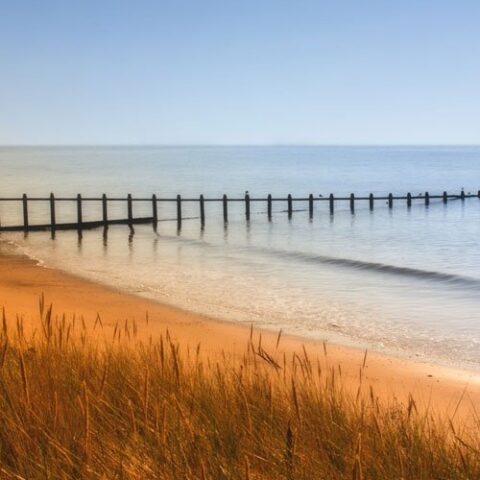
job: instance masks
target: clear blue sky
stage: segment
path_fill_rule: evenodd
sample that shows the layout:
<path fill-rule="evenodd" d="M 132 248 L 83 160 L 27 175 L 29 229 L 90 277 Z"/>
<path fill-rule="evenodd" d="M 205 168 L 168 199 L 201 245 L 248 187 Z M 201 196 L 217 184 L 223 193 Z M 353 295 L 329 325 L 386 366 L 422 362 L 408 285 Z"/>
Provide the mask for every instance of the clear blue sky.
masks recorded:
<path fill-rule="evenodd" d="M 260 144 L 293 143 L 326 144 L 480 144 L 480 1 L 450 0 L 307 1 L 301 0 L 170 0 L 95 0 L 0 0 L 0 144 Z"/>

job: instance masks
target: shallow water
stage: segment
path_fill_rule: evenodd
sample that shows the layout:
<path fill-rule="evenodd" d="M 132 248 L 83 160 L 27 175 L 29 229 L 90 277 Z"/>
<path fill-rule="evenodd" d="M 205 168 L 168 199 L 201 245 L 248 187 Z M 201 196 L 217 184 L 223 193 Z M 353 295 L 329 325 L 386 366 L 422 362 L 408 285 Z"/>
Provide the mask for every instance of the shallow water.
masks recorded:
<path fill-rule="evenodd" d="M 58 232 L 54 241 L 48 233 L 2 234 L 3 238 L 14 242 L 21 250 L 45 263 L 156 299 L 215 316 L 315 338 L 323 338 L 447 364 L 480 370 L 480 251 L 478 241 L 480 230 L 480 201 L 474 198 L 447 202 L 432 200 L 428 208 L 419 200 L 409 209 L 399 200 L 391 211 L 381 200 L 370 213 L 367 202 L 357 202 L 353 216 L 347 202 L 336 205 L 335 215 L 330 216 L 327 202 L 315 202 L 314 221 L 309 221 L 306 204 L 298 204 L 290 222 L 285 212 L 286 205 L 274 203 L 273 222 L 267 222 L 266 204 L 252 204 L 251 222 L 246 223 L 241 203 L 229 205 L 229 226 L 223 226 L 220 204 L 207 204 L 205 230 L 200 229 L 197 204 L 184 204 L 183 214 L 193 219 L 184 221 L 180 234 L 175 225 L 175 204 L 160 204 L 158 232 L 150 226 L 137 226 L 132 236 L 126 226 L 110 227 L 105 237 L 102 229 L 85 232 L 80 243 L 76 232 Z M 252 197 L 287 196 L 327 195 L 408 193 L 477 191 L 480 186 L 480 147 L 106 147 L 66 148 L 0 148 L 0 163 L 5 182 L 1 196 L 27 194 L 47 196 L 52 190 L 58 195 L 126 195 L 171 197 L 179 193 L 184 197 L 200 195 L 241 197 L 247 189 Z M 0 203 L 1 224 L 19 223 L 20 205 Z M 48 222 L 48 204 L 31 207 L 30 223 Z M 75 220 L 75 205 L 60 205 L 56 208 L 59 221 Z M 84 204 L 84 219 L 100 219 L 100 205 Z M 125 204 L 109 204 L 111 216 L 124 217 Z M 134 204 L 135 214 L 150 215 L 150 204 Z"/>

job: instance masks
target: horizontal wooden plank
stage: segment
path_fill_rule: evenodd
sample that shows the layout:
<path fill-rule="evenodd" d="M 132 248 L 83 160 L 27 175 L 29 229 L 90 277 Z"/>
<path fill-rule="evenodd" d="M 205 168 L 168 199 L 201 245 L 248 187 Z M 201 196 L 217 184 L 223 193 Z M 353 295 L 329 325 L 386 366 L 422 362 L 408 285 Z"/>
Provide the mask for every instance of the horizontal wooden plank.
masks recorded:
<path fill-rule="evenodd" d="M 80 224 L 76 222 L 68 223 L 57 223 L 55 226 L 55 230 L 66 230 L 91 229 L 108 225 L 148 224 L 153 222 L 153 217 L 144 217 L 142 218 L 135 218 L 130 221 L 129 219 L 115 219 L 109 220 L 105 223 L 103 220 L 99 221 L 87 221 Z M 47 231 L 51 229 L 51 224 L 43 224 L 39 225 L 28 225 L 28 231 Z M 24 225 L 18 225 L 14 226 L 1 226 L 0 231 L 24 231 L 25 229 Z"/>
<path fill-rule="evenodd" d="M 429 195 L 430 199 L 441 199 L 480 198 L 480 193 L 465 193 L 465 195 L 455 194 L 442 195 L 432 194 Z M 82 197 L 82 202 L 127 202 L 129 197 L 108 197 L 105 199 L 102 197 Z M 270 200 L 268 196 L 266 197 L 249 197 L 249 202 L 287 202 L 289 197 L 272 197 Z M 22 202 L 24 197 L 0 197 L 0 202 Z M 49 197 L 27 197 L 29 202 L 48 202 L 52 199 Z M 55 202 L 76 202 L 78 197 L 55 197 Z M 152 202 L 152 197 L 146 198 L 140 197 L 138 198 L 132 197 L 131 202 Z M 166 198 L 156 197 L 156 202 L 177 202 L 178 198 Z M 330 195 L 326 194 L 322 196 L 313 196 L 313 201 L 328 201 Z M 223 202 L 224 198 L 208 198 L 204 197 L 203 202 Z M 227 197 L 227 202 L 245 202 L 245 197 L 239 198 Z M 299 201 L 306 202 L 310 201 L 310 197 L 292 197 L 292 201 L 298 202 Z M 200 198 L 185 198 L 181 197 L 181 202 L 200 202 Z M 334 196 L 335 201 L 349 201 L 351 196 Z M 406 200 L 408 195 L 392 195 L 392 200 Z M 411 195 L 411 200 L 424 200 L 425 194 L 419 195 Z M 381 195 L 373 197 L 376 200 L 388 200 L 390 196 Z M 369 200 L 370 196 L 355 196 L 355 200 Z"/>

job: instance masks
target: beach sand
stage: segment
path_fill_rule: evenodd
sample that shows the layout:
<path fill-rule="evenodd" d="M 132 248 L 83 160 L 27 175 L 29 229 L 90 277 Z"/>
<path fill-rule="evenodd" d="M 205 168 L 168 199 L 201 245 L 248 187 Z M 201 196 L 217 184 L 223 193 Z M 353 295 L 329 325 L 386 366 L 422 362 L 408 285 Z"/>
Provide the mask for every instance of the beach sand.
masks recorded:
<path fill-rule="evenodd" d="M 113 288 L 79 278 L 61 271 L 39 266 L 33 261 L 23 256 L 1 254 L 0 259 L 0 304 L 5 307 L 7 318 L 14 319 L 16 315 L 23 316 L 25 325 L 33 324 L 39 315 L 39 298 L 44 293 L 46 305 L 53 303 L 54 313 L 60 315 L 84 317 L 86 323 L 93 324 L 98 313 L 101 317 L 104 330 L 113 329 L 117 322 L 136 321 L 139 336 L 158 336 L 168 328 L 170 335 L 181 344 L 194 348 L 201 343 L 201 351 L 211 357 L 223 354 L 241 355 L 245 350 L 250 338 L 250 330 L 248 326 L 219 321 L 119 291 Z M 363 383 L 366 392 L 371 385 L 375 395 L 385 402 L 396 401 L 406 403 L 411 393 L 419 408 L 430 408 L 440 415 L 447 415 L 468 420 L 474 406 L 480 404 L 480 374 L 397 358 L 374 352 L 368 352 Z M 317 359 L 339 371 L 346 389 L 356 392 L 359 384 L 359 373 L 366 353 L 362 350 L 328 343 L 326 358 L 323 343 L 297 337 L 282 335 L 277 354 L 298 352 L 302 354 L 304 345 L 311 360 Z M 268 351 L 275 351 L 278 333 L 255 330 L 255 343 L 262 334 L 262 346 Z M 146 319 L 148 311 L 148 326 Z"/>

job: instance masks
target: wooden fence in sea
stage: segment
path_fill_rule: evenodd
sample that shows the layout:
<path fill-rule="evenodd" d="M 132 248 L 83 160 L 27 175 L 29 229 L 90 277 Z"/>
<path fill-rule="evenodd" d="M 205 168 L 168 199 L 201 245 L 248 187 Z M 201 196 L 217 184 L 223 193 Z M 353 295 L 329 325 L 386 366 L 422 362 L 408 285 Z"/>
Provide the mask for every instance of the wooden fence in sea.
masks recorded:
<path fill-rule="evenodd" d="M 230 203 L 243 203 L 246 221 L 250 221 L 252 203 L 261 203 L 267 206 L 265 213 L 268 221 L 272 221 L 273 210 L 271 205 L 280 203 L 286 207 L 282 212 L 286 213 L 290 220 L 295 211 L 294 204 L 304 204 L 311 220 L 314 215 L 314 204 L 320 202 L 328 204 L 330 215 L 334 214 L 336 202 L 348 202 L 351 213 L 354 213 L 357 202 L 367 202 L 370 210 L 374 209 L 375 202 L 382 201 L 386 203 L 390 209 L 399 201 L 405 202 L 406 207 L 410 208 L 414 202 L 422 202 L 427 208 L 432 200 L 439 200 L 445 204 L 452 200 L 459 200 L 464 201 L 468 198 L 480 198 L 480 189 L 476 194 L 467 193 L 462 190 L 459 194 L 449 194 L 445 191 L 439 195 L 432 195 L 427 192 L 413 196 L 410 192 L 405 195 L 395 195 L 391 193 L 385 196 L 375 196 L 371 193 L 367 196 L 356 196 L 352 193 L 348 196 L 336 197 L 332 194 L 325 196 L 320 195 L 295 198 L 290 194 L 285 197 L 274 197 L 270 194 L 266 197 L 251 197 L 247 192 L 243 198 L 229 198 L 226 194 L 219 198 L 205 198 L 203 194 L 196 198 L 182 198 L 180 194 L 173 198 L 161 198 L 154 194 L 148 198 L 134 198 L 130 193 L 125 197 L 107 197 L 106 193 L 99 197 L 82 197 L 81 193 L 73 197 L 57 197 L 52 193 L 47 197 L 28 197 L 26 193 L 19 197 L 8 197 L 0 198 L 0 202 L 21 202 L 23 217 L 23 223 L 15 225 L 0 225 L 0 232 L 22 231 L 26 232 L 51 230 L 52 234 L 57 230 L 81 230 L 102 227 L 106 228 L 111 225 L 127 225 L 131 228 L 138 224 L 152 224 L 155 229 L 160 220 L 158 216 L 158 206 L 162 203 L 174 203 L 176 207 L 176 219 L 178 230 L 186 218 L 182 215 L 182 205 L 189 203 L 198 203 L 198 216 L 188 218 L 195 218 L 200 220 L 200 225 L 204 228 L 206 219 L 205 204 L 213 202 L 221 203 L 224 223 L 228 223 L 228 207 Z M 50 222 L 41 224 L 30 224 L 29 207 L 30 202 L 48 202 L 50 214 Z M 68 222 L 57 222 L 56 205 L 61 202 L 76 203 L 76 220 Z M 85 221 L 83 215 L 85 206 L 94 202 L 101 203 L 102 219 Z M 126 202 L 126 217 L 118 219 L 109 219 L 108 204 L 116 202 Z M 133 205 L 140 202 L 144 203 L 148 202 L 151 206 L 151 215 L 145 216 L 135 216 Z"/>

